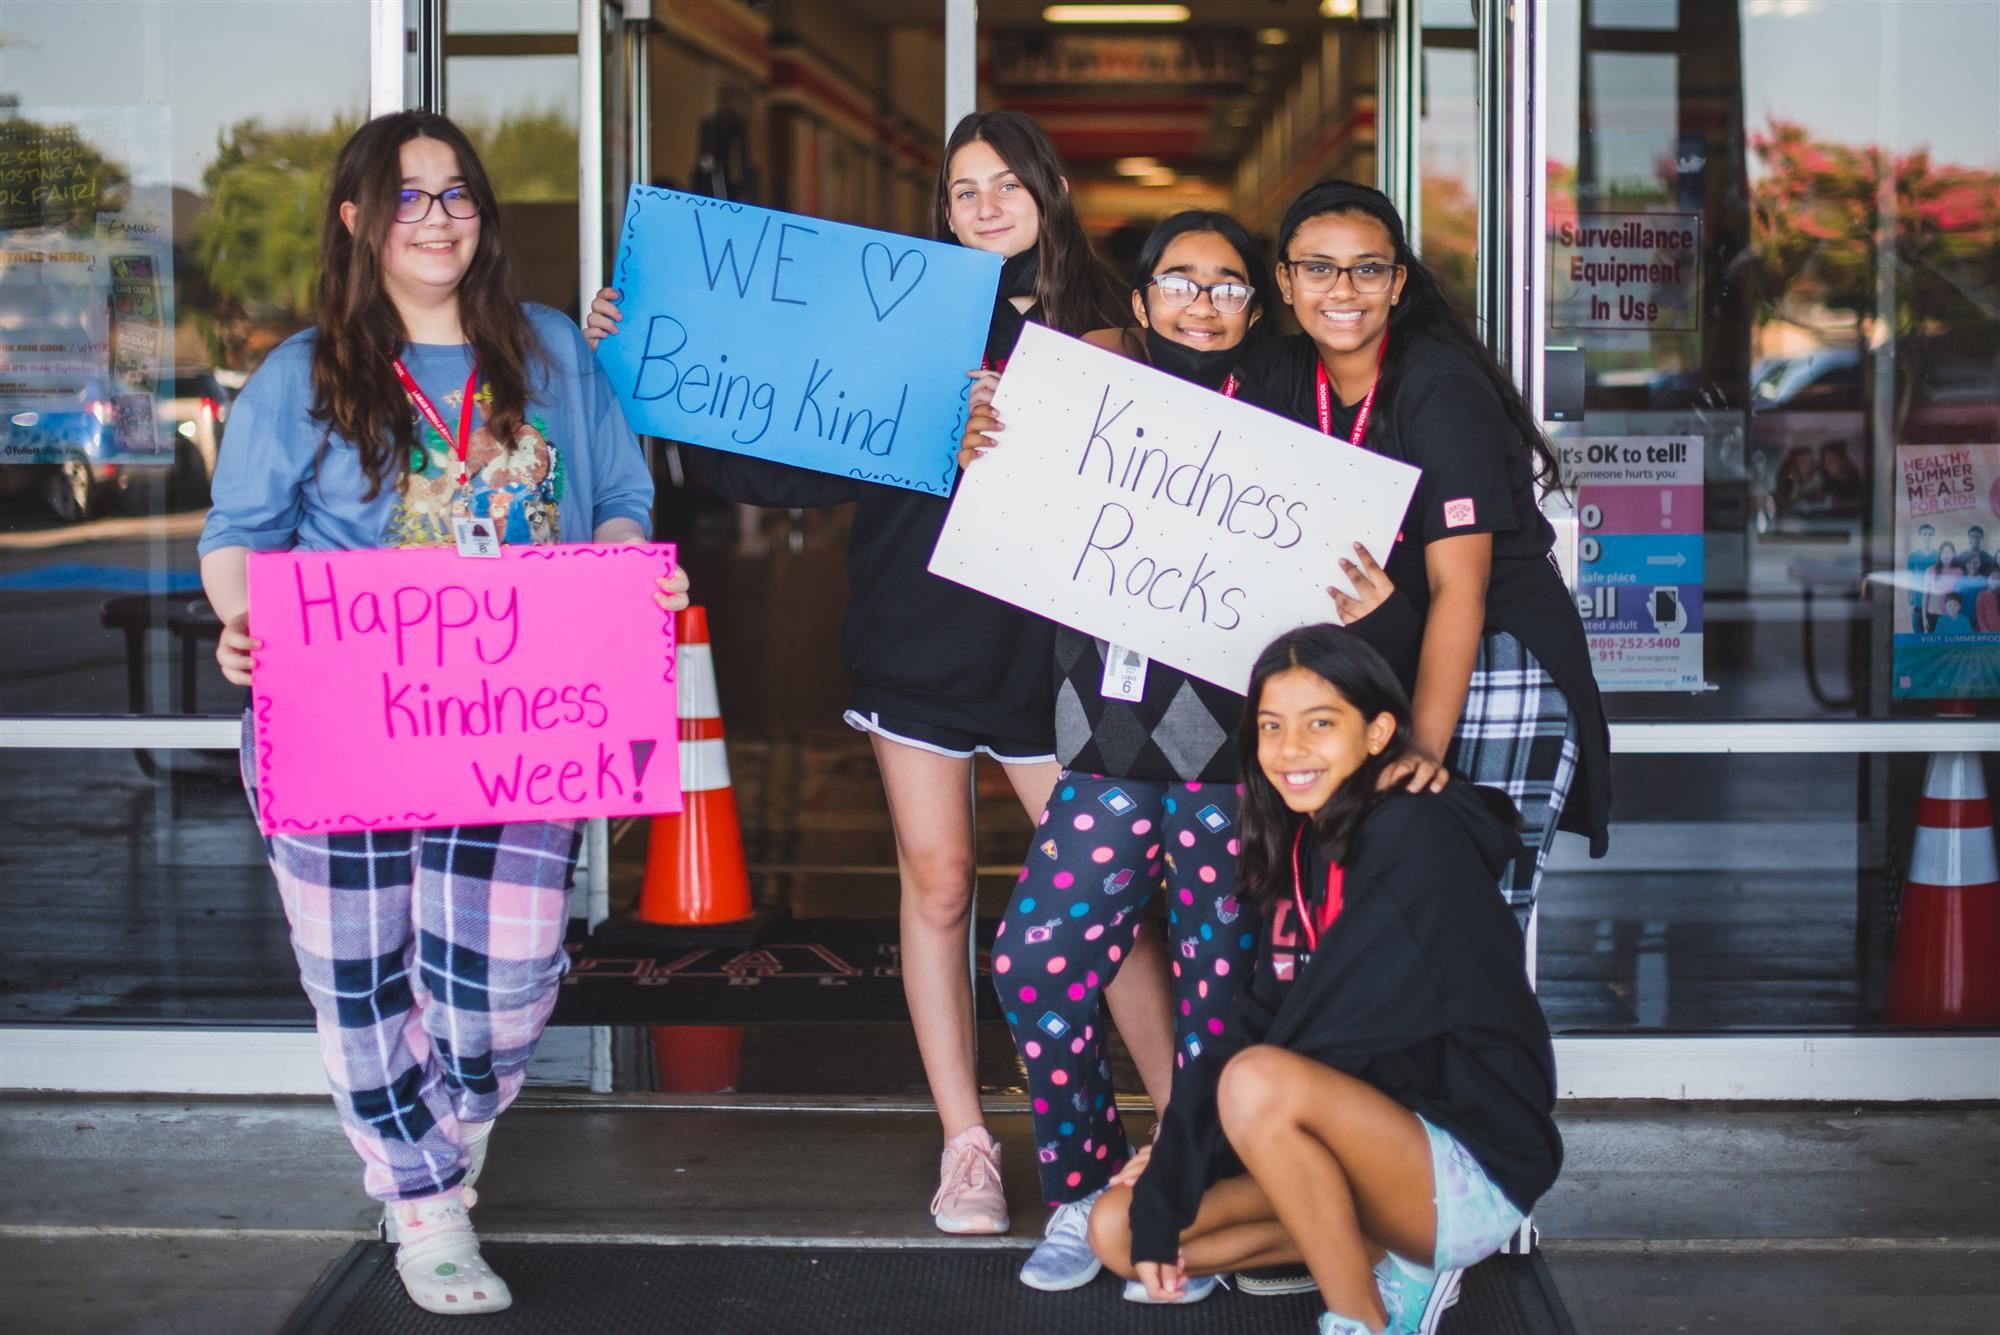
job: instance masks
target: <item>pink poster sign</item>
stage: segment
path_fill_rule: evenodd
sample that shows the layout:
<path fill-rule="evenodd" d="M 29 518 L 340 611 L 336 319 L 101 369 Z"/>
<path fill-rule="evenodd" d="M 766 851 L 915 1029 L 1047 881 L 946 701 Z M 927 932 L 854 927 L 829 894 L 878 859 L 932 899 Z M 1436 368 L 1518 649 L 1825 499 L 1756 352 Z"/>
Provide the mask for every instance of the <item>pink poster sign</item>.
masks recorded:
<path fill-rule="evenodd" d="M 258 814 L 264 833 L 334 832 L 679 812 L 675 618 L 652 601 L 656 580 L 677 568 L 673 545 L 557 545 L 504 548 L 499 559 L 464 558 L 451 549 L 262 553 L 249 558 L 250 632 L 262 642 L 252 677 Z"/>

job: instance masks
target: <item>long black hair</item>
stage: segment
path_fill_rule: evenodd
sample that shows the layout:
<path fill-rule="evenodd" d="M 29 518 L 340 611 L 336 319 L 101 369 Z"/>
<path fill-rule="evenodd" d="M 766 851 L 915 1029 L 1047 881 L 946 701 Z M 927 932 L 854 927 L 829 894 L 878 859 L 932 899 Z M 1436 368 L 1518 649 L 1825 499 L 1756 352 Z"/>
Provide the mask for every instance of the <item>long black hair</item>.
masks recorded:
<path fill-rule="evenodd" d="M 1411 744 L 1411 706 L 1409 696 L 1382 655 L 1352 632 L 1333 623 L 1303 627 L 1279 636 L 1259 655 L 1251 677 L 1237 743 L 1243 788 L 1239 817 L 1242 829 L 1238 896 L 1254 901 L 1289 884 L 1293 843 L 1301 820 L 1310 820 L 1314 835 L 1337 863 L 1344 859 L 1356 830 L 1378 800 L 1378 780 L 1383 771 L 1406 754 Z M 1259 765 L 1257 715 L 1263 691 L 1272 677 L 1297 667 L 1321 677 L 1360 713 L 1365 725 L 1385 713 L 1395 719 L 1395 731 L 1380 753 L 1366 756 L 1358 769 L 1338 786 L 1328 802 L 1308 818 L 1291 811 Z"/>
<path fill-rule="evenodd" d="M 1180 237 L 1191 234 L 1212 233 L 1236 250 L 1245 265 L 1244 273 L 1253 290 L 1249 311 L 1254 314 L 1265 309 L 1260 281 L 1265 273 L 1262 250 L 1236 218 L 1222 211 L 1191 209 L 1173 215 L 1158 225 L 1147 237 L 1133 261 L 1128 275 L 1132 291 L 1143 296 L 1168 248 Z M 1251 324 L 1246 340 L 1260 331 L 1263 321 Z M 1129 324 L 1129 317 L 1120 324 Z"/>
<path fill-rule="evenodd" d="M 1282 264 L 1298 231 L 1310 220 L 1328 215 L 1365 215 L 1381 224 L 1393 240 L 1396 262 L 1407 274 L 1400 298 L 1389 312 L 1390 341 L 1387 372 L 1392 381 L 1399 356 L 1410 347 L 1410 334 L 1429 333 L 1461 352 L 1482 371 L 1530 455 L 1537 483 L 1546 491 L 1560 487 L 1560 471 L 1555 453 L 1509 377 L 1465 321 L 1451 306 L 1436 278 L 1408 244 L 1403 221 L 1393 202 L 1381 191 L 1350 181 L 1328 180 L 1308 188 L 1289 206 L 1279 230 L 1279 257 Z"/>
<path fill-rule="evenodd" d="M 1095 329 L 1127 324 L 1117 278 L 1093 250 L 1064 179 L 1062 163 L 1047 135 L 1035 121 L 1022 113 L 1002 109 L 968 114 L 954 128 L 943 153 L 934 198 L 933 225 L 936 238 L 951 242 L 949 187 L 953 160 L 960 149 L 977 140 L 987 143 L 1027 189 L 1039 211 L 1037 272 L 1034 295 L 1043 325 L 1074 337 Z"/>

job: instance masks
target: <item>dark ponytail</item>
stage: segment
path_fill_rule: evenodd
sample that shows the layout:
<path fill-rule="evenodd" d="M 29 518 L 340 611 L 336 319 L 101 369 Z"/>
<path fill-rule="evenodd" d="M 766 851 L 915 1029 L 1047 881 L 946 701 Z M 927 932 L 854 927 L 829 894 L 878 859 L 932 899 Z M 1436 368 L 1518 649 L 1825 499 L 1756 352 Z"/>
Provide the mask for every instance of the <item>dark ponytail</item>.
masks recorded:
<path fill-rule="evenodd" d="M 1303 192 L 1286 212 L 1279 233 L 1279 260 L 1288 258 L 1289 248 L 1299 229 L 1312 219 L 1331 214 L 1367 216 L 1381 224 L 1393 239 L 1397 263 L 1404 267 L 1406 276 L 1400 300 L 1390 309 L 1388 371 L 1392 385 L 1396 362 L 1409 347 L 1411 334 L 1429 333 L 1461 352 L 1481 370 L 1529 453 L 1537 483 L 1545 492 L 1561 487 L 1558 460 L 1539 424 L 1533 418 L 1519 392 L 1489 350 L 1450 305 L 1438 281 L 1409 246 L 1401 217 L 1386 194 L 1351 181 L 1322 181 Z"/>

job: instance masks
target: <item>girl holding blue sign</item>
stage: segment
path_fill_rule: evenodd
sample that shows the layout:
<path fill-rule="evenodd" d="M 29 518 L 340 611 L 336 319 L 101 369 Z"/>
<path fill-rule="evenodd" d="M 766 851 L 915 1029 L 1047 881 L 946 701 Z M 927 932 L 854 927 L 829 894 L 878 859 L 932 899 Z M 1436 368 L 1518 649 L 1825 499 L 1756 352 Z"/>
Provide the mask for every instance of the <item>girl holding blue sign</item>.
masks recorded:
<path fill-rule="evenodd" d="M 224 627 L 216 657 L 228 681 L 249 686 L 259 645 L 249 625 L 246 570 L 249 552 L 478 544 L 500 524 L 502 540 L 609 544 L 647 541 L 652 488 L 642 454 L 580 331 L 552 309 L 516 303 L 509 289 L 496 197 L 470 143 L 448 119 L 405 111 L 368 121 L 344 145 L 333 167 L 321 245 L 317 325 L 274 349 L 237 399 L 200 544 L 203 586 Z M 468 1216 L 493 1124 L 518 1092 L 564 973 L 568 891 L 581 840 L 575 820 L 332 834 L 276 834 L 266 842 L 344 1131 L 364 1162 L 364 1187 L 382 1202 L 403 1285 L 420 1308 L 449 1315 L 498 1311 L 512 1302 L 508 1287 L 483 1260 Z M 659 580 L 657 608 L 673 612 L 688 605 L 686 575 Z M 242 773 L 255 806 L 254 728 L 246 713 Z"/>
<path fill-rule="evenodd" d="M 993 946 L 993 979 L 1027 1072 L 1044 1195 L 1055 1209 L 1044 1236 L 1019 1273 L 1025 1285 L 1050 1292 L 1080 1287 L 1102 1269 L 1086 1237 L 1090 1210 L 1130 1153 L 1105 1054 L 1102 995 L 1124 965 L 1158 890 L 1167 893 L 1176 1079 L 1223 1033 L 1225 1016 L 1258 942 L 1255 915 L 1244 915 L 1236 895 L 1241 771 L 1233 739 L 1244 713 L 1244 696 L 1067 627 L 1056 628 L 1056 754 L 1063 767 Z M 1130 286 L 1133 328 L 1091 335 L 1090 341 L 1230 397 L 1240 388 L 1233 369 L 1257 340 L 1259 251 L 1239 223 L 1227 214 L 1196 210 L 1175 215 L 1152 232 L 1136 258 Z M 1395 653 L 1413 654 L 1416 618 L 1365 550 L 1356 547 L 1357 562 L 1344 563 L 1360 597 L 1333 590 L 1344 616 Z M 962 465 L 998 445 L 1002 429 L 987 385 L 980 386 L 962 442 Z M 1388 778 L 1423 788 L 1441 781 L 1436 767 L 1398 766 Z M 1193 1280 L 1177 1301 L 1204 1299 L 1217 1281 Z M 1132 1283 L 1125 1296 L 1148 1302 L 1143 1286 Z"/>
<path fill-rule="evenodd" d="M 746 504 L 801 508 L 857 503 L 848 541 L 850 597 L 840 645 L 854 687 L 847 723 L 870 734 L 888 801 L 901 866 L 901 967 L 918 1043 L 946 1141 L 931 1211 L 939 1229 L 952 1233 L 1004 1233 L 1010 1221 L 1001 1185 L 998 1144 L 984 1126 L 975 1069 L 974 1004 L 965 961 L 973 904 L 974 839 L 970 786 L 973 757 L 982 752 L 1000 762 L 1026 811 L 1041 813 L 1055 782 L 1051 660 L 1055 630 L 1040 618 L 927 571 L 950 507 L 945 498 L 730 454 L 698 450 L 702 473 L 722 494 Z M 1054 148 L 1032 119 L 996 110 L 965 117 L 948 140 L 934 206 L 935 233 L 1004 260 L 985 351 L 985 374 L 998 372 L 1028 320 L 1074 335 L 1117 321 L 1124 294 L 1090 249 Z M 1163 961 L 1150 931 L 1135 948 L 1143 961 L 1112 999 L 1135 1059 L 1162 1103 L 1170 1076 Z M 607 289 L 593 302 L 587 331 L 599 339 L 617 332 L 617 293 Z"/>
<path fill-rule="evenodd" d="M 1338 180 L 1310 187 L 1290 207 L 1279 230 L 1278 288 L 1304 332 L 1249 352 L 1240 364 L 1245 399 L 1422 469 L 1422 477 L 1386 567 L 1391 581 L 1417 605 L 1423 628 L 1414 677 L 1412 755 L 1506 792 L 1523 814 L 1525 855 L 1509 867 L 1500 886 L 1524 927 L 1534 905 L 1549 841 L 1558 825 L 1589 837 L 1593 857 L 1606 849 L 1609 801 L 1608 734 L 1580 616 L 1552 559 L 1554 533 L 1538 507 L 1538 489 L 1558 484 L 1556 459 L 1517 391 L 1407 244 L 1401 218 L 1385 194 Z"/>

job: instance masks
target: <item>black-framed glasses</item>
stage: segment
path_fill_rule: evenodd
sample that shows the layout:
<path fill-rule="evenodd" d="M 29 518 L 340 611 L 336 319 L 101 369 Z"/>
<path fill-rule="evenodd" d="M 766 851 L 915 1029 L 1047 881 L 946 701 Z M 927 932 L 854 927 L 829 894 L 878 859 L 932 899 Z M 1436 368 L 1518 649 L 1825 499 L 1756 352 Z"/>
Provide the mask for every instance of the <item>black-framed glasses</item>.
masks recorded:
<path fill-rule="evenodd" d="M 1150 282 L 1168 306 L 1178 308 L 1189 307 L 1205 292 L 1217 312 L 1223 314 L 1237 314 L 1246 308 L 1255 290 L 1252 286 L 1233 281 L 1205 285 L 1179 274 L 1164 274 L 1153 277 Z"/>
<path fill-rule="evenodd" d="M 1293 281 L 1303 292 L 1315 294 L 1332 290 L 1343 275 L 1347 276 L 1354 291 L 1360 295 L 1378 295 L 1390 290 L 1397 272 L 1403 266 L 1377 261 L 1364 261 L 1355 265 L 1343 266 L 1324 259 L 1281 260 L 1291 270 Z"/>
<path fill-rule="evenodd" d="M 434 203 L 442 206 L 446 215 L 454 219 L 467 220 L 477 216 L 480 211 L 478 201 L 467 186 L 454 186 L 441 193 L 436 193 L 414 188 L 405 188 L 399 191 L 395 221 L 406 224 L 423 222 L 430 216 Z"/>

